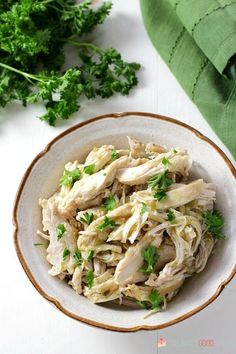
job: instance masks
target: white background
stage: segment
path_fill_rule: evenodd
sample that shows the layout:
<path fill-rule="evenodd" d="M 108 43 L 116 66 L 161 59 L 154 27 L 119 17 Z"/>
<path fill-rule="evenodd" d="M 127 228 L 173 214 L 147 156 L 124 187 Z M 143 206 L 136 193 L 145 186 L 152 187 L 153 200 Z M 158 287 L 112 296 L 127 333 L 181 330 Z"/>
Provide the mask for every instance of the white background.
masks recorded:
<path fill-rule="evenodd" d="M 43 299 L 32 286 L 22 269 L 15 252 L 13 244 L 11 216 L 14 197 L 22 175 L 34 156 L 54 137 L 66 128 L 95 115 L 118 111 L 148 111 L 174 117 L 191 125 L 209 137 L 227 152 L 201 115 L 185 94 L 168 69 L 154 50 L 144 30 L 137 0 L 113 0 L 114 6 L 111 14 L 107 20 L 94 35 L 94 41 L 104 47 L 113 46 L 122 52 L 127 60 L 140 62 L 143 66 L 139 76 L 140 84 L 128 97 L 117 96 L 108 100 L 99 99 L 84 103 L 82 109 L 69 121 L 52 128 L 41 122 L 36 117 L 44 111 L 40 105 L 26 108 L 16 104 L 0 110 L 0 148 L 1 154 L 0 193 L 1 197 L 0 208 L 1 221 L 0 252 L 1 276 L 0 291 L 0 354 L 62 354 L 66 353 L 97 354 L 150 354 L 157 353 L 157 336 L 157 331 L 126 334 L 105 331 L 82 324 L 65 316 Z M 202 312 L 183 322 L 159 332 L 158 336 L 164 338 L 166 346 L 158 349 L 159 353 L 186 353 L 190 354 L 201 353 L 210 353 L 233 354 L 236 346 L 233 341 L 233 328 L 235 328 L 235 306 L 236 280 L 226 287 L 219 299 Z M 198 341 L 202 339 L 209 339 L 215 342 L 212 347 L 200 347 Z"/>

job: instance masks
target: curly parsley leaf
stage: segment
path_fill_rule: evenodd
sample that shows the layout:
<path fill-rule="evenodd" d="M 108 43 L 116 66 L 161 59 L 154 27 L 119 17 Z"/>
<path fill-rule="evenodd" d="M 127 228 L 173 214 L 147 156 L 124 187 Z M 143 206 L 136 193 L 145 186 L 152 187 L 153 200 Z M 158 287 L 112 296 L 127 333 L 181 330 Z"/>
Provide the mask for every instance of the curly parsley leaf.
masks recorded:
<path fill-rule="evenodd" d="M 91 261 L 93 257 L 94 253 L 94 251 L 92 250 L 90 250 L 87 258 L 88 261 Z"/>
<path fill-rule="evenodd" d="M 166 190 L 161 190 L 157 191 L 154 195 L 154 199 L 158 200 L 159 201 L 160 201 L 166 198 L 167 196 L 166 192 L 164 191 Z"/>
<path fill-rule="evenodd" d="M 80 170 L 77 168 L 72 171 L 69 171 L 65 169 L 63 175 L 59 180 L 60 186 L 64 186 L 63 185 L 71 187 L 76 181 L 80 179 L 81 175 Z"/>
<path fill-rule="evenodd" d="M 116 202 L 114 197 L 110 196 L 104 199 L 104 208 L 107 212 L 113 210 L 116 206 Z"/>
<path fill-rule="evenodd" d="M 42 102 L 47 111 L 39 118 L 53 126 L 59 119 L 66 120 L 80 108 L 78 101 L 83 95 L 89 99 L 97 96 L 104 97 L 109 97 L 116 93 L 126 95 L 138 82 L 136 74 L 140 67 L 139 63 L 126 63 L 118 52 L 114 48 L 102 49 L 90 42 L 81 41 L 81 37 L 95 29 L 97 25 L 101 24 L 110 12 L 111 2 L 104 2 L 99 6 L 94 7 L 91 0 L 87 0 L 78 4 L 76 0 L 53 0 L 17 1 L 10 0 L 0 2 L 0 50 L 1 54 L 0 65 L 0 106 L 4 107 L 12 101 L 20 100 L 25 107 L 28 103 Z M 81 66 L 72 66 L 65 70 L 69 55 L 65 46 L 69 44 L 78 50 Z"/>
<path fill-rule="evenodd" d="M 167 188 L 174 183 L 174 181 L 168 177 L 168 173 L 169 173 L 168 169 L 152 177 L 148 182 L 148 186 L 153 190 L 158 189 L 165 190 L 169 189 Z"/>
<path fill-rule="evenodd" d="M 94 173 L 96 165 L 95 167 L 95 164 L 91 164 L 84 167 L 84 172 L 87 174 L 92 175 Z"/>
<path fill-rule="evenodd" d="M 140 215 L 144 215 L 148 210 L 147 204 L 146 203 L 142 203 L 142 206 L 140 211 Z"/>
<path fill-rule="evenodd" d="M 92 213 L 86 212 L 83 214 L 84 215 L 80 217 L 80 221 L 89 225 L 91 224 L 94 218 L 94 214 Z"/>
<path fill-rule="evenodd" d="M 225 237 L 221 231 L 224 225 L 224 223 L 223 219 L 221 215 L 217 210 L 211 211 L 207 210 L 204 214 L 203 212 L 203 219 L 207 227 L 207 229 L 215 238 L 220 239 L 224 239 Z"/>
<path fill-rule="evenodd" d="M 119 158 L 119 154 L 114 148 L 111 153 L 111 158 L 113 161 Z"/>
<path fill-rule="evenodd" d="M 88 288 L 92 288 L 94 281 L 94 272 L 91 270 L 89 270 L 86 274 L 86 281 Z"/>
<path fill-rule="evenodd" d="M 152 306 L 152 309 L 155 310 L 159 311 L 161 309 L 160 306 L 163 302 L 163 298 L 156 289 L 153 289 L 150 293 L 148 297 L 149 300 Z"/>
<path fill-rule="evenodd" d="M 70 253 L 70 250 L 67 248 L 66 247 L 63 251 L 63 256 L 62 254 L 63 260 L 65 260 Z"/>
<path fill-rule="evenodd" d="M 162 160 L 162 164 L 165 166 L 169 165 L 170 164 L 170 160 L 168 158 L 164 157 Z"/>
<path fill-rule="evenodd" d="M 81 252 L 79 250 L 75 252 L 73 256 L 74 260 L 75 260 L 76 266 L 80 266 L 82 264 L 83 260 Z"/>
<path fill-rule="evenodd" d="M 117 225 L 114 220 L 106 216 L 105 216 L 102 222 L 97 226 L 97 230 L 102 232 L 103 231 L 107 228 L 114 229 Z"/>
<path fill-rule="evenodd" d="M 173 211 L 171 210 L 170 209 L 167 213 L 167 217 L 168 221 L 172 222 L 173 220 L 174 222 L 175 216 L 175 215 Z"/>
<path fill-rule="evenodd" d="M 58 224 L 56 228 L 57 234 L 57 240 L 60 240 L 63 236 L 66 230 L 65 225 L 63 224 Z"/>
<path fill-rule="evenodd" d="M 151 245 L 152 246 L 147 247 L 142 253 L 142 256 L 144 260 L 144 265 L 139 271 L 143 272 L 144 273 L 149 274 L 153 273 L 154 269 L 154 267 L 159 257 L 158 252 L 157 254 L 157 249 L 156 247 Z"/>

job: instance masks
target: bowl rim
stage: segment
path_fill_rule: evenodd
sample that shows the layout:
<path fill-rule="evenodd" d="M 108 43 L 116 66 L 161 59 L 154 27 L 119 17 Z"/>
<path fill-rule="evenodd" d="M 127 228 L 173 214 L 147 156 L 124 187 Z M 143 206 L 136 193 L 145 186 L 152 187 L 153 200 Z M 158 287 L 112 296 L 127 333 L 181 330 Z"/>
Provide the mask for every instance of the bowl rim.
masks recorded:
<path fill-rule="evenodd" d="M 40 286 L 32 274 L 22 253 L 19 244 L 18 236 L 19 226 L 17 218 L 17 215 L 20 199 L 26 183 L 31 172 L 36 162 L 45 156 L 49 151 L 53 145 L 65 136 L 84 126 L 97 121 L 108 118 L 112 118 L 119 119 L 131 116 L 137 116 L 141 118 L 152 118 L 174 124 L 182 127 L 190 131 L 198 138 L 211 145 L 222 158 L 230 170 L 234 178 L 236 179 L 236 169 L 223 151 L 210 139 L 191 126 L 176 119 L 154 113 L 129 111 L 130 112 L 124 112 L 110 113 L 96 116 L 72 126 L 59 134 L 47 144 L 45 148 L 34 158 L 24 173 L 18 188 L 13 206 L 13 215 L 12 220 L 14 228 L 14 232 L 13 236 L 15 249 L 20 262 L 27 276 L 37 291 L 47 300 L 66 315 L 74 319 L 89 325 L 108 330 L 120 332 L 133 332 L 141 330 L 157 330 L 165 328 L 175 324 L 186 319 L 204 309 L 215 300 L 216 300 L 227 284 L 232 280 L 236 273 L 236 264 L 234 267 L 229 276 L 219 284 L 216 291 L 207 301 L 188 312 L 182 315 L 160 325 L 139 325 L 132 327 L 122 327 L 105 324 L 79 316 L 63 307 L 59 300 L 46 293 Z"/>

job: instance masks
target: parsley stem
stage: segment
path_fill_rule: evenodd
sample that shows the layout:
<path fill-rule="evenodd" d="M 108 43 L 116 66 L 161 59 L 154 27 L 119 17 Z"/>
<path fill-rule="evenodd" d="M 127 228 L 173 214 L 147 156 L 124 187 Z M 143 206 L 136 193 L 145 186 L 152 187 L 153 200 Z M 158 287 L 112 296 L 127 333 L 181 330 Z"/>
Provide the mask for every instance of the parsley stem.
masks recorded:
<path fill-rule="evenodd" d="M 91 43 L 84 42 L 80 42 L 74 39 L 69 38 L 65 40 L 67 42 L 71 44 L 73 44 L 80 47 L 84 47 L 89 48 L 93 50 L 98 53 L 102 54 L 103 52 L 103 50 Z"/>
<path fill-rule="evenodd" d="M 0 66 L 4 68 L 19 74 L 23 76 L 27 79 L 32 83 L 33 82 L 29 79 L 31 79 L 39 81 L 44 81 L 42 80 L 36 75 L 29 74 L 20 70 L 17 69 L 13 67 L 8 65 L 1 62 L 0 61 Z"/>

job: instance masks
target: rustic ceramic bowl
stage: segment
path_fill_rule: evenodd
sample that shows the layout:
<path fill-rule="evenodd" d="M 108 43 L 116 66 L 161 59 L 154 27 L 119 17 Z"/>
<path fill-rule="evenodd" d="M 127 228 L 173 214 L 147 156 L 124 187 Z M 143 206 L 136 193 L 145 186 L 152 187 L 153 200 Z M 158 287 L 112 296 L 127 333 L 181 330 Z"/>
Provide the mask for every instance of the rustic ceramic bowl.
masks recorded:
<path fill-rule="evenodd" d="M 33 161 L 24 175 L 17 194 L 14 209 L 14 220 L 15 232 L 14 237 L 16 250 L 21 263 L 30 280 L 42 296 L 52 303 L 65 314 L 83 322 L 106 329 L 128 332 L 144 329 L 161 329 L 185 319 L 203 309 L 220 295 L 224 287 L 233 277 L 236 271 L 235 263 L 236 257 L 236 228 L 234 213 L 236 209 L 236 171 L 223 152 L 212 142 L 194 129 L 176 120 L 152 114 L 131 112 L 100 116 L 72 127 L 55 138 Z M 138 309 L 112 308 L 108 306 L 94 305 L 86 298 L 77 294 L 64 282 L 48 274 L 49 265 L 45 259 L 45 249 L 34 247 L 34 243 L 41 242 L 40 238 L 36 234 L 36 230 L 41 228 L 41 213 L 38 204 L 39 197 L 48 197 L 56 191 L 59 178 L 62 174 L 64 165 L 67 161 L 76 159 L 83 160 L 90 149 L 103 144 L 113 144 L 118 148 L 123 148 L 127 146 L 127 135 L 145 142 L 151 141 L 171 147 L 179 146 L 187 149 L 194 162 L 191 173 L 196 176 L 201 176 L 207 181 L 215 183 L 217 187 L 217 208 L 222 212 L 225 222 L 224 232 L 227 236 L 225 241 L 220 241 L 215 252 L 210 258 L 204 271 L 188 280 L 179 294 L 169 305 L 165 312 L 158 313 L 146 319 L 143 318 L 146 310 Z"/>

